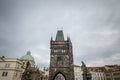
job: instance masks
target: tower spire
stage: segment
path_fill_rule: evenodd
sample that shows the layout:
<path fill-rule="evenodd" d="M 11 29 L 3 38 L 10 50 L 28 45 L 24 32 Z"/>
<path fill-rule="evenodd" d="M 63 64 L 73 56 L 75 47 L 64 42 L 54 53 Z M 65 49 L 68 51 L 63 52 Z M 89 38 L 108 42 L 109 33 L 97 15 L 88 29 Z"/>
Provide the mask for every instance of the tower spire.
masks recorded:
<path fill-rule="evenodd" d="M 56 36 L 56 41 L 64 41 L 64 35 L 62 30 L 58 30 Z"/>

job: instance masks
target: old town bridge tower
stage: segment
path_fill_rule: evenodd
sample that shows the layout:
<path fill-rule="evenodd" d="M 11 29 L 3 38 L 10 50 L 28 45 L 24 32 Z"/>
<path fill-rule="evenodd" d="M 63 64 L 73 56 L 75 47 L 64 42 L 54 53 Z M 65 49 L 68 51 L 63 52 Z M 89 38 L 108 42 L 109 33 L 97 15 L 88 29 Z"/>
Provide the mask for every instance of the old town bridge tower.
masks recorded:
<path fill-rule="evenodd" d="M 74 72 L 73 61 L 73 57 L 72 44 L 70 38 L 71 37 L 67 37 L 67 40 L 64 40 L 63 30 L 62 32 L 62 30 L 58 30 L 56 35 L 56 39 L 54 41 L 51 37 L 50 46 L 50 50 L 51 48 L 50 55 L 50 61 L 49 76 L 49 80 L 74 80 Z"/>

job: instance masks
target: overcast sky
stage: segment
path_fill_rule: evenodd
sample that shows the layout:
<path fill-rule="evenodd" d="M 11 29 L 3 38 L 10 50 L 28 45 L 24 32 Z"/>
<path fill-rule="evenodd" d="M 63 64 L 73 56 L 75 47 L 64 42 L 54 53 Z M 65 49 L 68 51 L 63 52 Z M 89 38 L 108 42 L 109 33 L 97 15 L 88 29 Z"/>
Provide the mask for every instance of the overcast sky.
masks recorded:
<path fill-rule="evenodd" d="M 21 58 L 30 49 L 31 53 L 35 59 L 37 65 L 41 68 L 45 67 L 44 66 L 48 67 L 49 65 L 50 53 L 50 39 L 52 35 L 55 40 L 57 29 L 58 26 L 60 30 L 63 26 L 63 30 L 65 38 L 65 40 L 67 36 L 70 36 L 73 45 L 74 63 L 75 64 L 81 65 L 81 61 L 83 61 L 89 66 L 101 66 L 111 64 L 120 64 L 120 0 L 0 0 L 0 56 L 2 56 L 14 58 Z"/>

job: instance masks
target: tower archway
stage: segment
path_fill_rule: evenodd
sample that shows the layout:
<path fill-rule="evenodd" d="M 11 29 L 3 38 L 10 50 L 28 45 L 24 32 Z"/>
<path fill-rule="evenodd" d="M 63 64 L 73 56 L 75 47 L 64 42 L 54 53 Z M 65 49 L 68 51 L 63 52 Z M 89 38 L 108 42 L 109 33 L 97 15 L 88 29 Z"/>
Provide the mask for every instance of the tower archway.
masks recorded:
<path fill-rule="evenodd" d="M 64 75 L 61 73 L 57 73 L 54 78 L 54 80 L 66 80 Z"/>

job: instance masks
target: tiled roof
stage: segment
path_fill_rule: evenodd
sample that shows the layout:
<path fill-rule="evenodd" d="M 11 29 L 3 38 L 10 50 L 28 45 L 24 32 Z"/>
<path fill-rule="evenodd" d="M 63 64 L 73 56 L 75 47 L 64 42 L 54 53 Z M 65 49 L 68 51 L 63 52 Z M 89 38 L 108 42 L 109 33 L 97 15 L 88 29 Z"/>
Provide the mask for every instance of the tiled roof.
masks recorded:
<path fill-rule="evenodd" d="M 102 72 L 106 71 L 105 70 L 105 68 L 103 67 L 87 67 L 89 71 Z"/>

